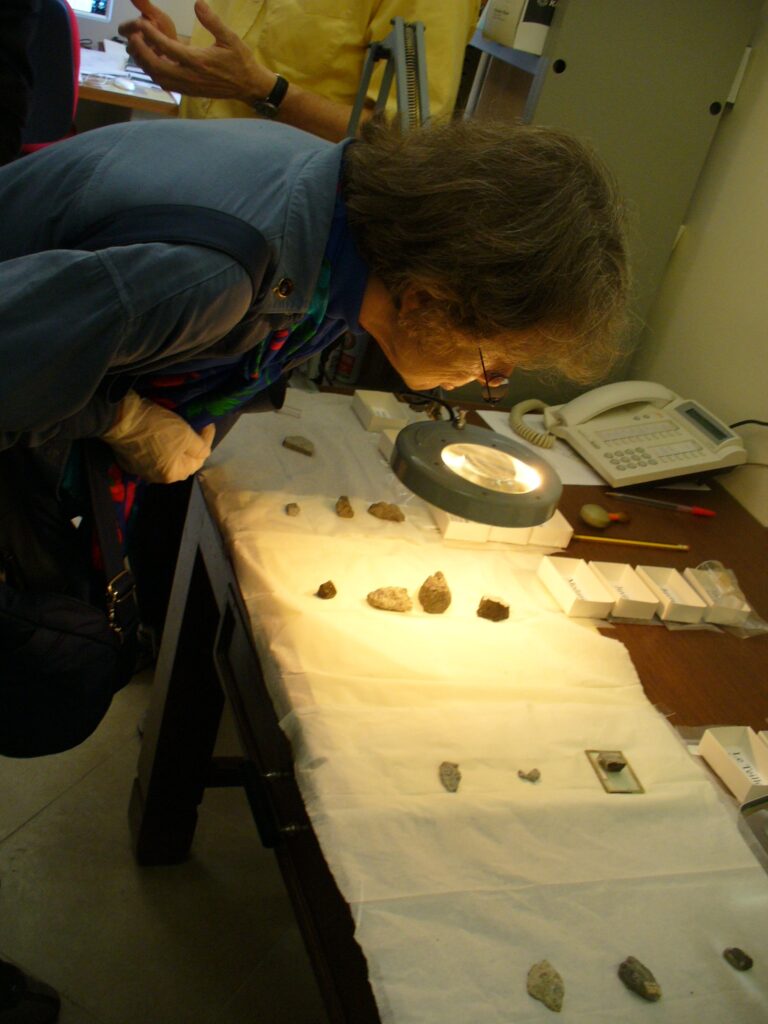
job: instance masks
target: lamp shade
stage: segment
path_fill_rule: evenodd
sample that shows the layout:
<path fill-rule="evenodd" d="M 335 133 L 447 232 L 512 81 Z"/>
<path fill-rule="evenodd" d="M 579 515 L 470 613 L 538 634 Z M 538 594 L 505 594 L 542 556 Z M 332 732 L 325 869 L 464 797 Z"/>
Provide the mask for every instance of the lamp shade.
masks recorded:
<path fill-rule="evenodd" d="M 563 488 L 558 476 L 549 464 L 527 448 L 493 431 L 471 426 L 458 427 L 453 421 L 411 423 L 397 435 L 390 462 L 394 473 L 413 493 L 443 510 L 466 519 L 498 526 L 517 527 L 533 526 L 545 522 L 554 514 Z"/>

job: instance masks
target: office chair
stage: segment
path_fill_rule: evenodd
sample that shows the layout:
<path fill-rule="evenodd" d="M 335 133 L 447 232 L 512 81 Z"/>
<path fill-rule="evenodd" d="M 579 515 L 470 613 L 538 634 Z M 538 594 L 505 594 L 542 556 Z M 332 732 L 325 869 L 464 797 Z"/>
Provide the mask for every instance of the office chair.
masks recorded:
<path fill-rule="evenodd" d="M 22 153 L 28 153 L 74 134 L 74 119 L 77 105 L 80 53 L 79 32 L 75 15 L 66 0 L 39 0 L 39 9 L 28 47 L 28 56 L 33 76 L 27 120 L 22 137 Z"/>

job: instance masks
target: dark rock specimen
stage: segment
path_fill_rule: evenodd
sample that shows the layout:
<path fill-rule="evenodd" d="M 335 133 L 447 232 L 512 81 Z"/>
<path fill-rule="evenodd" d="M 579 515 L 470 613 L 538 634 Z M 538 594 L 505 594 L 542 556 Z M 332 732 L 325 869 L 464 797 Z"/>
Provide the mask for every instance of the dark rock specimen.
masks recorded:
<path fill-rule="evenodd" d="M 627 762 L 623 758 L 616 754 L 606 753 L 600 753 L 597 758 L 597 762 L 600 768 L 609 773 L 617 773 L 623 770 L 626 766 Z"/>
<path fill-rule="evenodd" d="M 443 614 L 451 603 L 451 594 L 444 576 L 442 572 L 438 571 L 426 579 L 419 591 L 418 598 L 425 612 L 432 614 Z"/>
<path fill-rule="evenodd" d="M 337 516 L 344 518 L 354 518 L 354 511 L 347 495 L 341 495 L 336 502 L 335 509 Z"/>
<path fill-rule="evenodd" d="M 736 946 L 731 948 L 727 948 L 723 951 L 723 955 L 727 962 L 737 970 L 742 971 L 748 971 L 753 965 L 753 961 L 751 957 L 741 949 Z"/>
<path fill-rule="evenodd" d="M 661 988 L 650 970 L 636 958 L 629 956 L 618 967 L 618 975 L 624 985 L 647 1001 L 658 1001 L 662 995 Z"/>
<path fill-rule="evenodd" d="M 542 1002 L 551 1010 L 559 1013 L 563 1005 L 564 993 L 564 983 L 562 978 L 548 960 L 542 960 L 531 967 L 527 976 L 527 992 L 534 998 Z"/>
<path fill-rule="evenodd" d="M 441 783 L 447 791 L 452 793 L 457 791 L 462 777 L 458 764 L 450 762 L 442 762 L 439 767 L 439 777 Z"/>
<path fill-rule="evenodd" d="M 398 522 L 404 521 L 405 517 L 401 510 L 397 505 L 385 502 L 376 502 L 369 506 L 368 511 L 370 514 L 380 519 Z"/>
<path fill-rule="evenodd" d="M 541 776 L 540 770 L 534 768 L 527 772 L 520 770 L 517 773 L 520 779 L 534 783 L 538 782 Z"/>
<path fill-rule="evenodd" d="M 284 447 L 308 456 L 314 455 L 315 448 L 312 441 L 300 435 L 289 435 L 284 438 L 282 443 Z"/>
<path fill-rule="evenodd" d="M 373 607 L 378 609 L 399 612 L 406 612 L 411 610 L 412 602 L 407 590 L 401 587 L 384 587 L 367 594 L 367 601 Z"/>
<path fill-rule="evenodd" d="M 505 603 L 497 599 L 487 597 L 483 597 L 480 602 L 477 611 L 478 616 L 495 622 L 502 621 L 509 618 L 509 606 Z"/>
<path fill-rule="evenodd" d="M 300 512 L 300 507 L 296 502 L 292 502 L 285 505 L 285 512 L 287 516 L 293 517 L 298 516 Z"/>
<path fill-rule="evenodd" d="M 316 592 L 316 596 L 323 599 L 330 599 L 336 596 L 337 591 L 333 582 L 329 580 L 321 584 Z"/>

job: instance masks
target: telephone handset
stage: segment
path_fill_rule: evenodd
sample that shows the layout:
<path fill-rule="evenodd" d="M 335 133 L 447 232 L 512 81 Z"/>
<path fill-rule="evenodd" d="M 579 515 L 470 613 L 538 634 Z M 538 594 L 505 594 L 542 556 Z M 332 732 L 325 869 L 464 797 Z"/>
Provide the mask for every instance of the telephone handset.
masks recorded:
<path fill-rule="evenodd" d="M 741 438 L 696 401 L 683 399 L 662 385 L 644 381 L 622 381 L 605 385 L 582 395 L 564 405 L 547 407 L 544 403 L 534 399 L 519 403 L 510 412 L 510 425 L 526 440 L 543 447 L 551 447 L 556 437 L 567 441 L 611 486 L 624 486 L 668 478 L 719 470 L 746 462 L 747 455 Z M 538 431 L 525 424 L 522 418 L 526 412 L 543 412 L 545 432 Z"/>

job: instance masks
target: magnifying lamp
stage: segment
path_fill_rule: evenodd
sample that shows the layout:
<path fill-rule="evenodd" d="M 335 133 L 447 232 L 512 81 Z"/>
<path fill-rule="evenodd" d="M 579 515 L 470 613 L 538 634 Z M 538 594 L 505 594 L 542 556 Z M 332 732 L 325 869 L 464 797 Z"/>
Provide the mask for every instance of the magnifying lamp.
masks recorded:
<path fill-rule="evenodd" d="M 527 448 L 497 433 L 483 428 L 461 425 L 452 420 L 414 423 L 402 429 L 396 438 L 390 461 L 394 473 L 409 490 L 428 502 L 452 514 L 474 521 L 504 527 L 525 527 L 538 525 L 548 520 L 554 513 L 563 488 L 558 476 L 549 464 Z"/>

